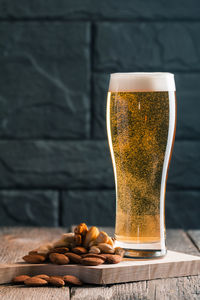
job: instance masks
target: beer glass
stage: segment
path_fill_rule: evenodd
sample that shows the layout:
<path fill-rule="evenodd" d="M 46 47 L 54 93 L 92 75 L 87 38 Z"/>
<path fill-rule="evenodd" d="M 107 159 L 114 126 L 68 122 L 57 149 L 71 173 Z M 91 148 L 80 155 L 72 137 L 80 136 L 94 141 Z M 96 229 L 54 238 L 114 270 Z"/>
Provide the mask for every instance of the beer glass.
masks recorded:
<path fill-rule="evenodd" d="M 114 172 L 116 195 L 116 204 L 115 245 L 124 248 L 126 256 L 131 257 L 146 258 L 150 258 L 162 256 L 166 255 L 165 236 L 165 195 L 167 175 L 175 136 L 176 114 L 176 99 L 174 75 L 170 73 L 116 73 L 111 74 L 107 101 L 107 131 Z"/>

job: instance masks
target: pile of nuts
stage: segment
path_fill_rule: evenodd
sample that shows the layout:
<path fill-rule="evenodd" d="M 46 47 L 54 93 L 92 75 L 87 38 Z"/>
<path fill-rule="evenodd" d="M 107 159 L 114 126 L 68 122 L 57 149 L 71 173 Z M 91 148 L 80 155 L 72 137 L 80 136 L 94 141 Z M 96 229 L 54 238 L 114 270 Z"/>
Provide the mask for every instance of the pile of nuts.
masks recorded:
<path fill-rule="evenodd" d="M 40 287 L 49 285 L 57 287 L 62 287 L 66 285 L 71 286 L 71 285 L 80 286 L 83 284 L 77 277 L 72 275 L 58 276 L 50 276 L 43 274 L 39 275 L 38 275 L 31 277 L 27 275 L 20 275 L 15 277 L 12 282 L 15 284 L 25 284 L 26 286 L 35 287 Z"/>
<path fill-rule="evenodd" d="M 103 231 L 99 231 L 98 227 L 92 226 L 89 230 L 85 223 L 81 223 L 75 227 L 74 232 L 70 233 L 66 233 L 62 235 L 61 239 L 53 243 L 43 244 L 38 248 L 31 251 L 26 255 L 23 258 L 26 262 L 31 263 L 39 263 L 50 262 L 54 264 L 63 265 L 71 263 L 76 264 L 80 264 L 88 266 L 94 266 L 99 265 L 104 263 L 113 264 L 119 263 L 122 259 L 124 255 L 124 250 L 119 247 L 114 248 L 114 241 L 107 233 Z"/>

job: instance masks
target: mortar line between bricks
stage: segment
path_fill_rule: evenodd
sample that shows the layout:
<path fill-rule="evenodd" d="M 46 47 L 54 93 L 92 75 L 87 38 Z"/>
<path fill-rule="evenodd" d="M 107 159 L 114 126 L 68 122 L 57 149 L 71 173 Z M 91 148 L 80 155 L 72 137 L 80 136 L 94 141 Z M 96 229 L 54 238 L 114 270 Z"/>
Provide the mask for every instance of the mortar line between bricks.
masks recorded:
<path fill-rule="evenodd" d="M 192 23 L 196 23 L 200 22 L 200 18 L 153 18 L 155 19 L 147 18 L 119 18 L 105 18 L 96 17 L 86 18 L 82 17 L 84 18 L 71 19 L 67 17 L 49 17 L 45 16 L 47 17 L 18 17 L 20 18 L 14 17 L 0 17 L 0 22 L 8 22 L 12 23 L 19 22 L 66 22 L 90 22 L 101 23 L 105 22 L 122 23 L 136 23 L 140 22 L 153 23 L 159 22 L 157 23 L 172 23 L 170 22 L 179 23 L 188 22 Z"/>
<path fill-rule="evenodd" d="M 199 70 L 195 70 L 189 69 L 191 70 L 186 71 L 188 70 L 172 70 L 172 72 L 178 74 L 176 75 L 182 74 L 180 75 L 184 74 L 183 75 L 191 74 L 189 75 L 194 74 L 200 74 L 200 68 Z M 93 73 L 96 75 L 104 75 L 110 72 L 110 71 L 105 70 L 105 72 L 101 70 L 93 70 Z M 166 70 L 162 70 L 162 72 L 167 72 Z M 152 71 L 156 71 L 154 70 L 149 70 Z"/>
<path fill-rule="evenodd" d="M 99 187 L 89 187 L 83 188 L 85 187 L 76 186 L 78 187 L 70 187 L 66 188 L 58 187 L 53 188 L 51 187 L 32 187 L 34 188 L 28 187 L 21 188 L 23 187 L 2 187 L 0 188 L 0 192 L 7 192 L 11 191 L 28 192 L 32 191 L 44 192 L 53 191 L 59 193 L 58 200 L 60 196 L 61 198 L 61 194 L 62 192 L 75 191 L 81 191 L 85 192 L 90 191 L 98 191 L 113 192 L 115 191 L 115 187 L 107 187 L 109 188 L 99 186 Z M 180 186 L 175 188 L 169 186 L 169 183 L 167 187 L 167 192 L 200 192 L 200 187 L 187 187 L 185 188 Z"/>
<path fill-rule="evenodd" d="M 94 94 L 93 81 L 93 75 L 94 57 L 94 33 L 95 27 L 94 29 L 94 24 L 92 21 L 90 28 L 90 138 L 93 138 L 94 134 L 93 123 L 94 125 L 94 103 L 93 98 Z"/>
<path fill-rule="evenodd" d="M 66 142 L 73 143 L 82 142 L 80 143 L 87 142 L 97 142 L 108 143 L 107 137 L 105 135 L 105 138 L 96 138 L 92 139 L 88 138 L 82 139 L 62 139 L 44 138 L 40 137 L 36 138 L 17 138 L 6 138 L 0 137 L 0 145 L 1 143 L 2 142 L 17 142 L 21 143 L 26 142 Z M 196 137 L 192 138 L 176 137 L 175 142 L 195 142 L 199 143 L 200 142 L 200 138 L 197 139 Z"/>
<path fill-rule="evenodd" d="M 62 221 L 62 191 L 60 190 L 58 190 L 58 223 L 59 227 L 62 227 L 63 226 Z"/>

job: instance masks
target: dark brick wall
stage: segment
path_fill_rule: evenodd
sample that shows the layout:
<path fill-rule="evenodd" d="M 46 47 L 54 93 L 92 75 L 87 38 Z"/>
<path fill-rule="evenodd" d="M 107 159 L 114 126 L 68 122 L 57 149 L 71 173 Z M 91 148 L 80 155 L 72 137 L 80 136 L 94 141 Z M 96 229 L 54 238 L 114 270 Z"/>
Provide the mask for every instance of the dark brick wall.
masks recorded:
<path fill-rule="evenodd" d="M 104 225 L 114 225 L 115 199 L 113 173 L 107 142 L 105 123 L 106 94 L 108 86 L 109 73 L 121 71 L 165 71 L 174 72 L 176 77 L 178 117 L 176 141 L 168 181 L 166 200 L 167 223 L 168 227 L 199 228 L 200 224 L 200 116 L 200 0 L 154 0 L 150 1 L 136 0 L 84 0 L 36 1 L 24 0 L 20 1 L 0 0 L 0 225 L 66 226 L 84 220 L 91 224 Z"/>

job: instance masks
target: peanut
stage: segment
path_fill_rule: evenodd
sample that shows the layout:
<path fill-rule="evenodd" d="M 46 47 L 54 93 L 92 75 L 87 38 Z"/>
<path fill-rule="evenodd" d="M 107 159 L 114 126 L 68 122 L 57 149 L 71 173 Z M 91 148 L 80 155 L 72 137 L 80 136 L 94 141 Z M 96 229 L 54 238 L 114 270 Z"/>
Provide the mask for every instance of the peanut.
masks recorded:
<path fill-rule="evenodd" d="M 82 243 L 82 236 L 79 234 L 75 234 L 74 239 L 75 244 L 78 246 L 80 246 Z"/>
<path fill-rule="evenodd" d="M 108 239 L 107 244 L 112 245 L 110 246 L 114 247 L 114 242 L 112 238 L 110 237 L 108 237 Z"/>
<path fill-rule="evenodd" d="M 102 231 L 101 231 L 95 241 L 96 244 L 103 243 L 107 243 L 109 240 L 109 238 L 106 232 Z"/>
<path fill-rule="evenodd" d="M 85 223 L 81 223 L 75 227 L 74 232 L 75 234 L 79 234 L 83 236 L 85 236 L 88 231 L 88 228 L 86 224 Z"/>
<path fill-rule="evenodd" d="M 93 226 L 92 226 L 86 234 L 85 238 L 84 243 L 83 245 L 87 248 L 88 247 L 90 242 L 96 239 L 99 234 L 99 231 L 97 227 Z"/>

